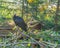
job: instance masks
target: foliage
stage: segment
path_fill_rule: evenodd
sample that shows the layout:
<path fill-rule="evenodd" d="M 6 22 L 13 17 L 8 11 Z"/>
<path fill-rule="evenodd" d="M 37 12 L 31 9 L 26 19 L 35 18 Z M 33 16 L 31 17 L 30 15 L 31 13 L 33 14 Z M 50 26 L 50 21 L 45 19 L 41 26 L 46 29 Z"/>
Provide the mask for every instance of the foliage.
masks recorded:
<path fill-rule="evenodd" d="M 41 42 L 45 44 L 46 44 L 46 48 L 48 48 L 52 46 L 52 44 L 54 48 L 55 47 L 59 44 L 60 44 L 60 23 L 60 18 L 58 14 L 58 23 L 57 21 L 58 25 L 57 26 L 59 26 L 58 28 L 59 28 L 59 30 L 57 29 L 57 31 L 54 30 L 55 23 L 55 19 L 54 21 L 57 5 L 56 7 L 57 1 L 58 0 L 51 0 L 51 2 L 48 1 L 50 0 L 24 0 L 26 1 L 22 0 L 18 1 L 20 0 L 11 1 L 13 2 L 2 0 L 0 0 L 0 26 L 1 24 L 6 25 L 4 24 L 8 25 L 7 24 L 6 22 L 10 21 L 10 22 L 14 21 L 12 19 L 14 14 L 16 13 L 17 15 L 22 17 L 27 24 L 30 25 L 27 23 L 31 21 L 32 18 L 34 21 L 41 22 L 43 22 L 44 26 L 42 29 L 43 30 L 33 30 L 33 27 L 31 30 L 29 27 L 28 33 L 23 33 L 25 34 L 29 34 L 29 36 L 34 38 L 36 41 L 38 38 L 39 41 L 37 42 Z M 7 38 L 2 38 L 4 39 L 0 38 L 0 42 L 3 42 L 1 44 L 3 44 L 3 46 L 1 45 L 0 48 L 13 48 L 11 47 L 18 48 L 31 48 L 32 44 L 29 42 L 35 42 L 35 41 L 30 39 L 30 37 L 27 41 L 26 39 L 20 40 L 18 39 L 17 43 L 15 40 L 14 40 L 11 45 L 11 42 L 8 41 L 11 39 L 15 39 L 16 38 L 16 34 L 14 37 L 14 34 L 10 34 L 12 33 L 8 34 L 9 35 L 12 37 L 10 38 L 11 37 Z M 14 30 L 16 30 L 15 27 Z M 16 43 L 18 44 L 15 44 Z M 24 44 L 25 43 L 27 44 Z"/>

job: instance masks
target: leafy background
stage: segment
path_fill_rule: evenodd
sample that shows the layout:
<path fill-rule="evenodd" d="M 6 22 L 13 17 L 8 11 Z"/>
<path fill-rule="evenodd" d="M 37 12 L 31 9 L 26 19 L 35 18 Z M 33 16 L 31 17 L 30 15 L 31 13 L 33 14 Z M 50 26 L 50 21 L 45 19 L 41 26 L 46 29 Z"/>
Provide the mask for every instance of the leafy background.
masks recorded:
<path fill-rule="evenodd" d="M 60 22 L 59 18 L 60 18 L 58 15 L 57 19 L 58 17 L 58 23 L 57 21 L 58 26 L 57 24 L 58 27 L 56 32 L 54 28 L 55 24 L 55 15 L 57 7 L 57 1 L 59 0 L 0 0 L 0 26 L 6 26 L 13 25 L 13 16 L 15 13 L 19 16 L 21 16 L 28 25 L 29 27 L 29 24 L 28 24 L 31 20 L 32 19 L 35 21 L 39 22 L 43 22 L 44 26 L 41 31 L 39 30 L 37 30 L 31 31 L 34 29 L 29 28 L 29 29 L 28 33 L 29 32 L 33 31 L 32 32 L 30 35 L 30 37 L 33 37 L 35 39 L 39 39 L 38 43 L 39 42 L 40 42 L 44 44 L 45 44 L 45 48 L 50 48 L 48 47 L 55 48 L 59 48 L 56 46 L 59 46 L 60 42 Z M 8 41 L 13 38 L 14 40 L 14 36 L 15 37 L 17 36 L 12 33 L 7 34 L 11 36 L 12 37 L 7 38 L 3 37 L 4 38 L 0 37 L 0 42 L 2 42 L 0 46 L 2 48 L 13 48 L 11 47 L 16 48 L 33 48 L 32 44 L 29 42 L 35 42 L 35 41 L 31 39 L 25 40 L 27 39 L 19 40 L 19 38 L 17 44 L 14 43 L 17 43 L 15 41 L 15 39 L 11 45 L 11 42 Z M 38 46 L 35 48 L 42 48 L 42 46 L 38 47 Z M 14 27 L 13 30 L 15 30 Z M 24 34 L 26 34 L 25 32 Z"/>

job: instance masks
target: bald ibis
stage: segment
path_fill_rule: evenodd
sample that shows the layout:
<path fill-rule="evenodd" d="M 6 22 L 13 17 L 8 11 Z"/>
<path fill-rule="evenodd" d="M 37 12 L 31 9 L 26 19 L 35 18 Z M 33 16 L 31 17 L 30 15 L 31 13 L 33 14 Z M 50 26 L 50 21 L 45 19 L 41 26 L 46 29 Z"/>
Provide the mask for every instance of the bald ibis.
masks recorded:
<path fill-rule="evenodd" d="M 22 30 L 27 31 L 27 25 L 24 21 L 22 17 L 20 17 L 15 14 L 14 13 L 13 19 L 16 25 L 17 26 L 21 28 Z"/>

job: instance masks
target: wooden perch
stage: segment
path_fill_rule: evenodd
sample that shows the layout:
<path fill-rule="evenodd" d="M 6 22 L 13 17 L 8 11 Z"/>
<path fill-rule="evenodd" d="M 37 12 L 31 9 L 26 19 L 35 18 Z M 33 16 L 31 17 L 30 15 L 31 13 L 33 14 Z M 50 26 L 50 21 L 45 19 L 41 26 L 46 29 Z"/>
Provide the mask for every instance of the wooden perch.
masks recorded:
<path fill-rule="evenodd" d="M 0 30 L 12 30 L 13 27 L 11 26 L 0 26 Z"/>
<path fill-rule="evenodd" d="M 14 29 L 13 31 L 13 26 L 0 26 L 0 36 L 8 36 L 9 33 L 12 32 L 10 33 L 15 33 Z"/>

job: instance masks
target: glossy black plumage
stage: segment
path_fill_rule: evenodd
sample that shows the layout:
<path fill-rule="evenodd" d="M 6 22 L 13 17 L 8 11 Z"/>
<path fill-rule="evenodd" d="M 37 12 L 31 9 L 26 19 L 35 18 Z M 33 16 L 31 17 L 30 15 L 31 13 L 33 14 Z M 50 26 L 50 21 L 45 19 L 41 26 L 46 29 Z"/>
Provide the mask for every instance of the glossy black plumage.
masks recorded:
<path fill-rule="evenodd" d="M 27 25 L 24 21 L 23 18 L 22 18 L 18 16 L 16 16 L 16 13 L 13 17 L 14 23 L 15 21 L 16 26 L 20 27 L 22 30 L 27 31 Z"/>

